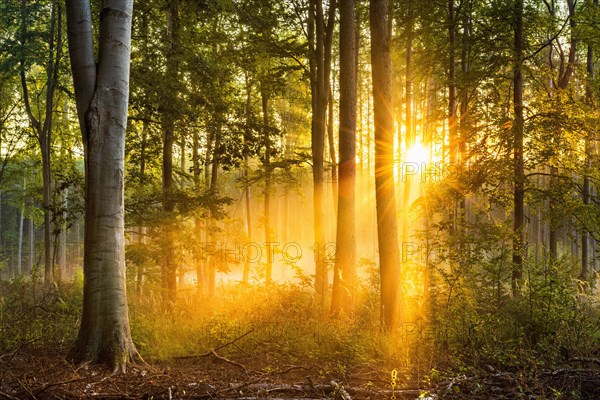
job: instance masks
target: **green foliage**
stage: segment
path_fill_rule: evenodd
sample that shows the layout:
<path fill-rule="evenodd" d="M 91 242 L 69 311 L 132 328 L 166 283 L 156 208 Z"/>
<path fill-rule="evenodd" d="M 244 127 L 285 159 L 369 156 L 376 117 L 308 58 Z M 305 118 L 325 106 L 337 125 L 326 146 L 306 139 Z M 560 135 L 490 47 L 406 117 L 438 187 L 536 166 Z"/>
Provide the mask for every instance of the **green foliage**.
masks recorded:
<path fill-rule="evenodd" d="M 60 348 L 68 350 L 74 342 L 76 336 L 82 304 L 82 283 L 80 279 L 69 285 L 59 288 L 46 288 L 37 283 L 22 278 L 9 282 L 0 280 L 0 350 L 4 352 L 14 350 L 20 346 L 27 344 L 48 348 Z"/>

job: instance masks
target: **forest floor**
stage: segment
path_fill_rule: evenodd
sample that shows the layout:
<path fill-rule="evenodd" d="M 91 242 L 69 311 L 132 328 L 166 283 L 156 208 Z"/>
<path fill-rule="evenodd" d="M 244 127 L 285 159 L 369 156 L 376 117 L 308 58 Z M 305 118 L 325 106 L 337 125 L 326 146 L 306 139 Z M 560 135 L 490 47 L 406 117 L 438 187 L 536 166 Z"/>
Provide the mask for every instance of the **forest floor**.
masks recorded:
<path fill-rule="evenodd" d="M 503 372 L 492 370 L 448 376 L 428 384 L 423 382 L 406 387 L 398 387 L 392 392 L 390 372 L 371 364 L 358 365 L 323 377 L 324 365 L 285 364 L 280 367 L 271 367 L 272 363 L 255 357 L 228 359 L 216 353 L 129 366 L 126 374 L 114 374 L 100 366 L 87 364 L 75 365 L 67 359 L 67 349 L 50 351 L 26 345 L 0 356 L 0 398 L 15 399 L 236 399 L 244 400 L 269 399 L 337 399 L 343 400 L 372 399 L 412 399 L 424 398 L 433 399 L 600 399 L 600 370 L 588 367 L 596 361 L 578 362 L 570 367 L 551 371 L 519 371 Z"/>

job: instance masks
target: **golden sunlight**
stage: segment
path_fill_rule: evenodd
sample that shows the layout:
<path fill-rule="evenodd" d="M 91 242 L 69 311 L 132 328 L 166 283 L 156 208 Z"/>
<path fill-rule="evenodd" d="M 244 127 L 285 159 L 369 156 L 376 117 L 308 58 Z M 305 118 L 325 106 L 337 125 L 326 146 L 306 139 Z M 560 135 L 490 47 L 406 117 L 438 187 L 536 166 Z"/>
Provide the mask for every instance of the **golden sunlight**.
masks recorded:
<path fill-rule="evenodd" d="M 429 160 L 429 153 L 425 146 L 424 146 L 419 142 L 417 142 L 407 149 L 405 157 L 405 161 L 419 164 L 423 163 L 427 163 Z"/>

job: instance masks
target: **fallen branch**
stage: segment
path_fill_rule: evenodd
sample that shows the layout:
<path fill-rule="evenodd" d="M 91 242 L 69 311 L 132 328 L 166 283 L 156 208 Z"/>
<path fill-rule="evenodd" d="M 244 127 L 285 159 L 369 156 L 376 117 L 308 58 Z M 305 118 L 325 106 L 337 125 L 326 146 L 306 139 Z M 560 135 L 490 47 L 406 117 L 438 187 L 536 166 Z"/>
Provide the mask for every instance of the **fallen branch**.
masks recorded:
<path fill-rule="evenodd" d="M 226 343 L 222 344 L 211 350 L 205 353 L 194 355 L 185 355 L 172 357 L 175 359 L 193 359 L 206 357 L 211 355 L 215 355 L 215 352 L 223 348 L 233 344 L 239 340 L 253 332 L 254 332 L 254 329 L 251 329 L 251 330 L 236 338 Z"/>
<path fill-rule="evenodd" d="M 16 349 L 6 354 L 0 355 L 0 362 L 4 364 L 8 364 L 13 360 L 16 355 L 23 347 L 36 341 L 40 339 L 39 338 L 35 338 L 24 342 L 19 345 Z M 3 361 L 4 357 L 9 357 L 8 361 Z"/>
<path fill-rule="evenodd" d="M 336 386 L 329 384 L 314 384 L 309 380 L 310 385 L 292 384 L 267 384 L 263 383 L 244 385 L 245 390 L 250 391 L 301 391 L 307 393 L 315 393 L 323 396 L 334 392 L 337 390 Z M 391 396 L 392 392 L 391 390 L 382 390 L 353 387 L 344 387 L 343 389 L 349 397 L 351 395 L 357 395 L 361 397 L 378 395 Z M 407 397 L 418 396 L 425 390 L 417 389 L 398 389 L 393 392 L 398 396 L 405 396 Z"/>
<path fill-rule="evenodd" d="M 247 370 L 245 366 L 240 363 L 230 360 L 227 358 L 220 355 L 213 350 L 212 349 L 211 354 L 218 359 L 230 364 L 238 367 L 244 370 L 244 372 L 247 372 Z"/>
<path fill-rule="evenodd" d="M 5 399 L 12 400 L 20 400 L 20 399 L 9 394 L 4 392 L 0 391 L 0 397 L 7 398 Z"/>
<path fill-rule="evenodd" d="M 338 384 L 333 380 L 331 380 L 329 384 L 335 388 L 335 393 L 339 394 L 342 398 L 344 400 L 352 400 L 351 396 L 348 393 L 344 388 L 344 387 Z"/>

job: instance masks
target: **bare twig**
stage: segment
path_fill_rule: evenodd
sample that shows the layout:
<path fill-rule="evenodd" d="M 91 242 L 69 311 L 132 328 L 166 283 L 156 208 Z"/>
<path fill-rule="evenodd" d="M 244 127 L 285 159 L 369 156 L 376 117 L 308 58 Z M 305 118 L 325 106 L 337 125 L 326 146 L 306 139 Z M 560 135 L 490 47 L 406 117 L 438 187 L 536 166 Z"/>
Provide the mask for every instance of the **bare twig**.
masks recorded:
<path fill-rule="evenodd" d="M 244 370 L 244 372 L 247 372 L 247 370 L 245 366 L 240 363 L 230 360 L 227 358 L 219 355 L 216 351 L 212 350 L 211 352 L 213 356 L 225 362 L 238 367 Z"/>
<path fill-rule="evenodd" d="M 24 342 L 19 345 L 16 349 L 9 353 L 2 355 L 0 355 L 0 363 L 8 364 L 13 360 L 17 353 L 17 352 L 21 350 L 25 345 L 30 344 L 38 340 L 39 340 L 39 338 L 35 338 Z M 8 361 L 3 361 L 3 357 L 4 359 L 5 357 L 9 357 Z"/>
<path fill-rule="evenodd" d="M 59 386 L 81 381 L 86 379 L 88 378 L 76 378 L 78 379 L 74 379 L 66 381 L 55 382 L 47 384 L 35 392 L 35 395 L 38 395 L 48 389 L 54 386 Z"/>
<path fill-rule="evenodd" d="M 0 391 L 0 397 L 7 398 L 5 399 L 12 400 L 19 400 L 19 398 L 13 396 L 7 393 Z"/>
<path fill-rule="evenodd" d="M 28 387 L 26 386 L 17 378 L 18 379 L 16 379 L 20 386 L 35 400 L 36 400 L 36 396 L 32 393 Z"/>

